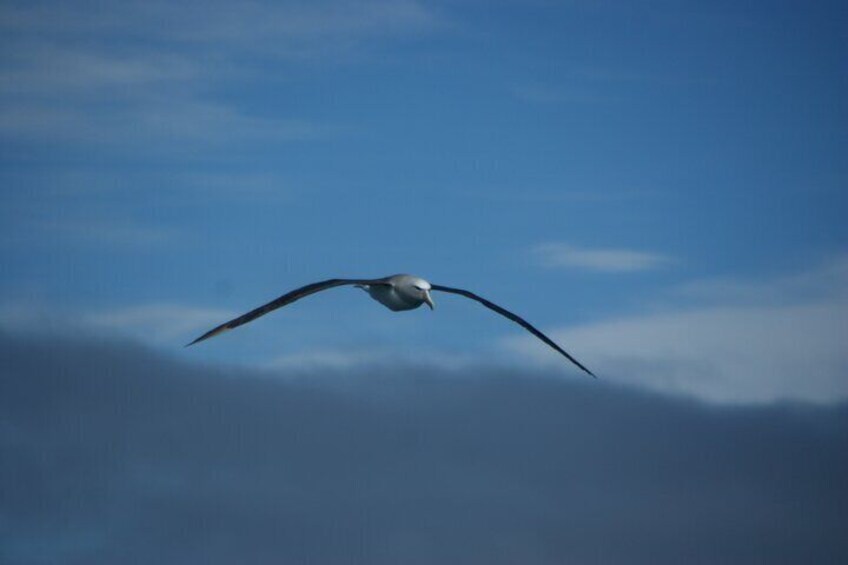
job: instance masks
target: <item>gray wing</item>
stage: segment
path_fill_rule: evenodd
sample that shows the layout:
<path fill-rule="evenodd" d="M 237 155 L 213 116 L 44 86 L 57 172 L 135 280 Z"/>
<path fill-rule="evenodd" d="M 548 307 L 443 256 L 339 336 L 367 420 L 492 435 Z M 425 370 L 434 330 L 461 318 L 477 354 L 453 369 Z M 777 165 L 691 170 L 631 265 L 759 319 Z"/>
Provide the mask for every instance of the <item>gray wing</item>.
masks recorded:
<path fill-rule="evenodd" d="M 563 349 L 552 340 L 524 319 L 511 312 L 476 294 L 466 290 L 448 287 L 435 284 L 431 286 L 432 290 L 447 292 L 467 297 L 480 303 L 501 315 L 517 323 L 565 357 L 581 369 L 593 377 L 597 378 L 592 372 Z"/>
<path fill-rule="evenodd" d="M 212 329 L 185 346 L 187 347 L 252 321 L 261 316 L 310 295 L 321 291 L 340 286 L 357 284 L 368 285 L 388 284 L 386 279 L 329 279 L 307 285 L 291 291 L 266 304 L 252 310 L 238 317 L 224 323 Z"/>

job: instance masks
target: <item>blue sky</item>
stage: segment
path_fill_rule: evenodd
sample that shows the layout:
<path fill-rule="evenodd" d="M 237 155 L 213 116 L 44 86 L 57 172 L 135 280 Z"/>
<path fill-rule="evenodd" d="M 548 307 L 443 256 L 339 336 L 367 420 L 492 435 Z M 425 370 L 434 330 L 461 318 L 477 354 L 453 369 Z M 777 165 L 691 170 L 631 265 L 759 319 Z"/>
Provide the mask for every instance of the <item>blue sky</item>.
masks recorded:
<path fill-rule="evenodd" d="M 567 349 L 606 379 L 725 403 L 794 399 L 827 402 L 848 398 L 848 356 L 843 352 L 848 314 L 848 196 L 848 70 L 845 55 L 846 8 L 839 2 L 468 2 L 247 2 L 3 3 L 0 66 L 0 261 L 0 323 L 4 329 L 87 333 L 136 339 L 186 359 L 282 368 L 318 364 L 339 367 L 402 360 L 455 366 L 478 363 L 548 366 L 562 360 L 496 316 L 458 298 L 437 295 L 437 310 L 391 314 L 350 289 L 337 289 L 187 351 L 180 346 L 207 328 L 302 284 L 325 278 L 412 272 L 438 283 L 474 290 L 520 313 L 561 340 Z"/>

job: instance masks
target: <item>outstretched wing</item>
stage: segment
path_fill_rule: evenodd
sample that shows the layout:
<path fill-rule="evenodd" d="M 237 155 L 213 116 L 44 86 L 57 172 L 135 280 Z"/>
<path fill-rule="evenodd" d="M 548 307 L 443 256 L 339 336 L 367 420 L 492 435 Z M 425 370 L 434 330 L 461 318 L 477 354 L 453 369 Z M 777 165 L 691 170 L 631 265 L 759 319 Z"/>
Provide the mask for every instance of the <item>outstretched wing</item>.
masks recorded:
<path fill-rule="evenodd" d="M 461 295 L 476 301 L 503 316 L 517 323 L 526 329 L 535 336 L 564 356 L 573 363 L 593 377 L 596 377 L 593 373 L 548 337 L 532 325 L 522 318 L 511 312 L 476 294 L 466 290 L 432 284 L 431 289 L 437 291 L 441 291 Z"/>
<path fill-rule="evenodd" d="M 321 291 L 340 286 L 356 284 L 369 285 L 388 284 L 387 279 L 330 279 L 304 286 L 289 292 L 270 302 L 216 327 L 189 343 L 186 347 L 202 341 L 247 323 L 276 309 L 280 308 L 307 296 Z"/>

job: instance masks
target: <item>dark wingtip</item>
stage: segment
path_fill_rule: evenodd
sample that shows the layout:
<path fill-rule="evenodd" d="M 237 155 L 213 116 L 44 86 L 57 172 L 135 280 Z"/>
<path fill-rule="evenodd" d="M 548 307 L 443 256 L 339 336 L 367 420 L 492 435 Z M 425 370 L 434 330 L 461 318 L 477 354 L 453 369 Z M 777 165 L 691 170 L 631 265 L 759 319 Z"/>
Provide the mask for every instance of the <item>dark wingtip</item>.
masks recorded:
<path fill-rule="evenodd" d="M 553 342 L 551 340 L 548 345 L 551 345 L 562 355 L 577 367 L 592 377 L 592 378 L 597 379 L 598 377 L 588 368 L 566 352 L 560 347 Z"/>
<path fill-rule="evenodd" d="M 185 345 L 184 347 L 188 347 L 205 340 L 215 336 L 228 330 L 229 328 L 224 325 L 213 329 L 197 338 L 193 341 Z"/>
<path fill-rule="evenodd" d="M 568 355 L 565 356 L 571 361 L 578 367 L 591 376 L 592 378 L 596 379 L 598 378 L 594 373 L 581 363 L 572 357 Z"/>

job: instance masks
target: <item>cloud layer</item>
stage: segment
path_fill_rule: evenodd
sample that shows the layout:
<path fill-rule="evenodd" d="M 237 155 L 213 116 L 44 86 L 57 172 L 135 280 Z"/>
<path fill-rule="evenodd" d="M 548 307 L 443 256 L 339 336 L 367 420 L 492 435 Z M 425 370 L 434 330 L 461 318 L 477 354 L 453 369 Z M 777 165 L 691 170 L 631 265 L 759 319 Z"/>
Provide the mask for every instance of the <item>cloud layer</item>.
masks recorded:
<path fill-rule="evenodd" d="M 4 562 L 33 564 L 110 563 L 376 563 L 657 563 L 844 562 L 848 555 L 843 529 L 848 516 L 848 409 L 800 407 L 719 409 L 612 388 L 602 381 L 565 382 L 541 375 L 468 370 L 450 374 L 401 366 L 316 379 L 317 373 L 280 374 L 208 369 L 175 362 L 126 344 L 0 336 L 0 482 L 0 531 Z"/>
<path fill-rule="evenodd" d="M 819 268 L 791 276 L 755 282 L 726 280 L 689 283 L 674 292 L 675 297 L 684 297 L 685 304 L 668 305 L 658 310 L 551 332 L 555 339 L 580 355 L 607 378 L 667 393 L 677 393 L 719 403 L 769 402 L 783 400 L 801 400 L 815 402 L 840 402 L 848 399 L 848 305 L 848 260 L 838 257 Z M 522 337 L 507 342 L 538 362 L 552 365 L 555 361 L 533 340 Z"/>
<path fill-rule="evenodd" d="M 123 2 L 114 6 L 85 2 L 68 5 L 46 2 L 0 7 L 3 55 L 0 59 L 0 139 L 17 142 L 83 143 L 111 147 L 130 147 L 136 151 L 149 152 L 168 147 L 166 153 L 200 147 L 207 151 L 216 145 L 235 146 L 248 142 L 262 143 L 323 138 L 338 133 L 340 127 L 296 116 L 257 115 L 254 108 L 223 101 L 217 92 L 239 81 L 280 80 L 268 76 L 272 69 L 279 74 L 279 65 L 350 58 L 370 42 L 428 32 L 439 27 L 438 17 L 413 0 L 366 0 L 351 2 L 324 0 L 317 2 L 247 2 L 235 6 L 226 2 L 187 2 L 177 5 L 159 2 Z"/>
<path fill-rule="evenodd" d="M 552 268 L 569 268 L 605 272 L 627 272 L 649 270 L 663 266 L 670 261 L 668 257 L 655 253 L 625 249 L 597 248 L 585 248 L 566 243 L 557 243 L 539 244 L 533 251 L 544 266 Z"/>

